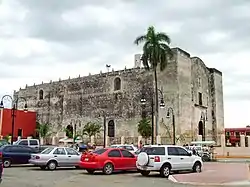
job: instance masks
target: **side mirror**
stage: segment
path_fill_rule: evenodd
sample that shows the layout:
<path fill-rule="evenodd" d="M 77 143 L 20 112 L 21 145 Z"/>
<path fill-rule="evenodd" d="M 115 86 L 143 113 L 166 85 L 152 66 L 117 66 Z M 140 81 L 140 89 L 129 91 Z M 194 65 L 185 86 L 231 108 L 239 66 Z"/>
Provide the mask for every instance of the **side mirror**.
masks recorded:
<path fill-rule="evenodd" d="M 189 151 L 188 156 L 192 156 L 192 152 L 191 154 Z"/>

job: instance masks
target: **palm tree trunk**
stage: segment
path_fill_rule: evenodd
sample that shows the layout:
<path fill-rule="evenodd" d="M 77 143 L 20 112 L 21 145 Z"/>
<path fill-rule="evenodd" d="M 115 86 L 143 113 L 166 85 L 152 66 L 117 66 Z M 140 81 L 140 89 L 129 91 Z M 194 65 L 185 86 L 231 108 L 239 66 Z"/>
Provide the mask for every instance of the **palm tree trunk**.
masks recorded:
<path fill-rule="evenodd" d="M 158 108 L 159 110 L 158 103 L 159 105 L 158 98 L 158 86 L 157 79 L 158 81 L 157 76 L 157 69 L 155 66 L 154 71 L 155 87 L 155 134 L 157 137 L 158 133 Z"/>

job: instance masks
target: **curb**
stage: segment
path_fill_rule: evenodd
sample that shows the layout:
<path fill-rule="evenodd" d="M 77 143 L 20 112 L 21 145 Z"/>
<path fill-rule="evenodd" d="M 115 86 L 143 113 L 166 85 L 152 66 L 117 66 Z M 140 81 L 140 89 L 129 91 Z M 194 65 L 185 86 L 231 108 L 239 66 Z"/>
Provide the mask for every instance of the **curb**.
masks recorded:
<path fill-rule="evenodd" d="M 207 183 L 191 182 L 181 182 L 177 181 L 177 180 L 174 176 L 170 175 L 169 178 L 169 180 L 173 182 L 173 183 L 186 184 L 198 186 L 238 186 L 236 187 L 241 186 L 247 186 L 249 187 L 250 185 L 250 181 L 239 181 L 227 183 Z"/>

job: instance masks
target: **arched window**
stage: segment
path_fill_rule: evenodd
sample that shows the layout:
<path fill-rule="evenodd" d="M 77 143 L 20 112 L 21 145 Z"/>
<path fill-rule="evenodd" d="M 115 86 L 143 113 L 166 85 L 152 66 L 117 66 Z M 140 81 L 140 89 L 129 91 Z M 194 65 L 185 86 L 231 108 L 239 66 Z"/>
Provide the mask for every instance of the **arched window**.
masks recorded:
<path fill-rule="evenodd" d="M 44 98 L 44 94 L 43 90 L 40 90 L 39 93 L 39 100 L 42 100 Z"/>
<path fill-rule="evenodd" d="M 121 80 L 118 76 L 116 79 L 115 77 L 114 84 L 114 91 L 121 90 Z"/>
<path fill-rule="evenodd" d="M 69 138 L 73 138 L 73 126 L 72 125 L 68 125 L 66 128 L 66 136 Z"/>
<path fill-rule="evenodd" d="M 115 137 L 115 127 L 114 120 L 110 120 L 108 123 L 108 136 L 111 137 Z"/>

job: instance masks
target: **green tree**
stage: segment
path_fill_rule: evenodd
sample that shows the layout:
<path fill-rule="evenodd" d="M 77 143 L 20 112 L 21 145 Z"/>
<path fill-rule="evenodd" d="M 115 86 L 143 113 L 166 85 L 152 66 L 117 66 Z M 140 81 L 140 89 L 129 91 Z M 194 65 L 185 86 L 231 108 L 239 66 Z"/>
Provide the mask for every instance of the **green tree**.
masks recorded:
<path fill-rule="evenodd" d="M 64 131 L 67 135 L 68 138 L 73 138 L 74 134 L 72 131 L 66 128 L 65 127 Z M 76 135 L 75 134 L 75 136 L 76 136 Z"/>
<path fill-rule="evenodd" d="M 102 126 L 99 124 L 97 124 L 93 122 L 89 122 L 83 127 L 82 132 L 81 134 L 84 135 L 89 136 L 87 137 L 91 138 L 91 136 L 95 136 L 99 134 L 101 131 Z"/>
<path fill-rule="evenodd" d="M 171 42 L 170 38 L 166 33 L 162 32 L 156 32 L 154 27 L 150 26 L 147 30 L 147 34 L 139 36 L 135 39 L 134 43 L 137 45 L 143 43 L 143 52 L 142 57 L 141 59 L 144 67 L 148 70 L 153 70 L 154 74 L 155 90 L 155 106 L 156 124 L 158 124 L 158 94 L 157 73 L 157 68 L 159 65 L 161 71 L 165 69 L 168 63 L 168 61 L 172 59 L 173 55 L 172 51 L 169 46 Z"/>
<path fill-rule="evenodd" d="M 146 118 L 143 118 L 143 119 L 139 121 L 138 126 L 138 132 L 141 136 L 147 140 L 148 138 L 152 136 L 152 128 L 150 122 L 151 121 Z"/>
<path fill-rule="evenodd" d="M 51 124 L 47 123 L 41 123 L 37 122 L 36 130 L 38 133 L 40 138 L 46 138 L 52 135 L 52 133 Z"/>

